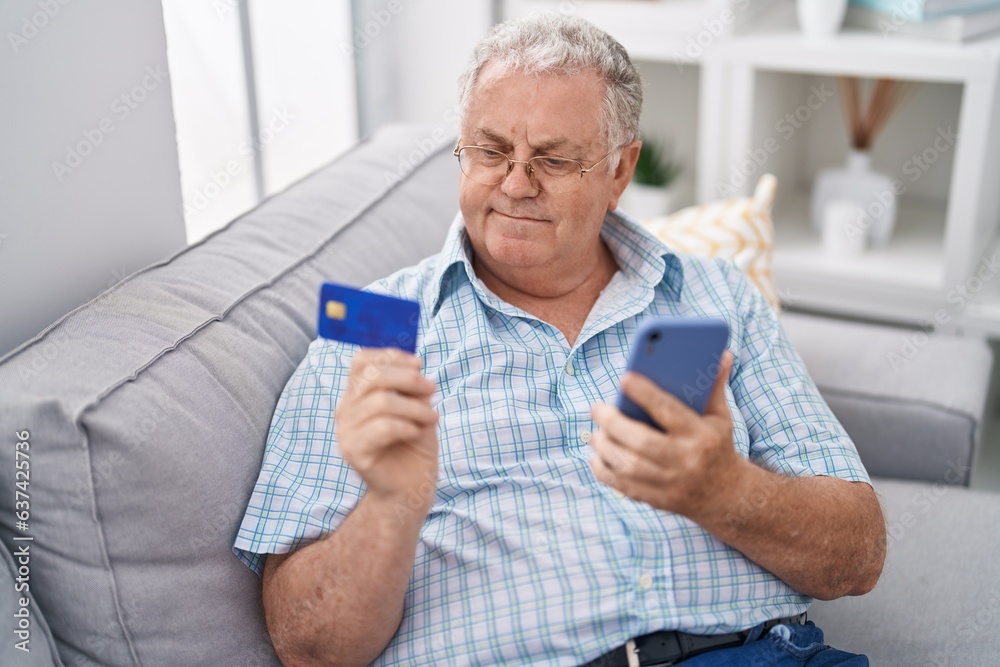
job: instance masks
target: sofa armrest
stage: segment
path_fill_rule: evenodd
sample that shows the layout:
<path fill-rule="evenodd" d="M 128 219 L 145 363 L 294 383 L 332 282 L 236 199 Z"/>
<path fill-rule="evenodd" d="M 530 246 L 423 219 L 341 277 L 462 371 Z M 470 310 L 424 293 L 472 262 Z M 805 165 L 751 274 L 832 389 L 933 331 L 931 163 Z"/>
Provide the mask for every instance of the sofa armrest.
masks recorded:
<path fill-rule="evenodd" d="M 788 312 L 782 317 L 785 330 L 829 405 L 854 440 L 862 459 L 871 475 L 968 485 L 979 444 L 992 366 L 992 354 L 985 341 L 942 334 L 929 334 L 916 330 L 852 322 Z"/>

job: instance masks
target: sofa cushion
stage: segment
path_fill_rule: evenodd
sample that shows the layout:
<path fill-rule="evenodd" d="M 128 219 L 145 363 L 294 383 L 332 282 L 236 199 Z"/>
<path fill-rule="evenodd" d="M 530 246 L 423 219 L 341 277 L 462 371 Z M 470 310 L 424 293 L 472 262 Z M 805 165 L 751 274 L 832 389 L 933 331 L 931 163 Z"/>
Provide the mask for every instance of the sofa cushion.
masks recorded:
<path fill-rule="evenodd" d="M 0 431 L 30 429 L 32 440 L 32 587 L 66 664 L 139 665 L 277 664 L 261 614 L 260 580 L 233 556 L 231 547 L 260 466 L 266 434 L 278 395 L 315 335 L 318 289 L 325 279 L 364 284 L 438 251 L 457 206 L 458 167 L 446 142 L 437 146 L 428 128 L 392 128 L 355 148 L 348 160 L 338 160 L 261 205 L 205 241 L 126 279 L 0 360 Z M 13 531 L 13 474 L 0 477 L 0 530 L 6 545 Z M 13 471 L 13 447 L 0 447 L 0 468 Z"/>
<path fill-rule="evenodd" d="M 1000 560 L 996 555 L 996 531 L 1000 521 L 1000 495 L 946 486 L 878 479 L 874 483 L 885 509 L 889 539 L 887 558 L 881 580 L 870 594 L 813 604 L 808 615 L 824 630 L 827 642 L 840 649 L 867 654 L 872 665 L 995 665 L 1000 651 L 1000 635 L 995 631 L 1000 623 Z"/>
<path fill-rule="evenodd" d="M 828 404 L 852 438 L 869 473 L 878 476 L 968 485 L 975 460 L 992 367 L 992 356 L 988 345 L 982 340 L 944 335 L 930 335 L 918 330 L 849 322 L 810 315 L 785 313 L 782 324 Z"/>

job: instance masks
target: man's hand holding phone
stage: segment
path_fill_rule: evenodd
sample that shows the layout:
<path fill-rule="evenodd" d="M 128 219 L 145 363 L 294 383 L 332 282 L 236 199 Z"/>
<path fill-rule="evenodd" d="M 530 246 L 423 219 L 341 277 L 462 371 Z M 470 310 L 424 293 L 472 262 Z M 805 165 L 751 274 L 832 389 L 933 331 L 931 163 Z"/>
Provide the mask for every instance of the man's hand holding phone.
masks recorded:
<path fill-rule="evenodd" d="M 591 468 L 598 479 L 635 500 L 694 519 L 714 510 L 713 501 L 739 481 L 742 467 L 748 463 L 734 450 L 732 419 L 725 392 L 733 362 L 732 355 L 720 349 L 725 346 L 725 337 L 714 354 L 705 352 L 704 335 L 697 338 L 703 350 L 697 353 L 676 345 L 666 351 L 674 358 L 681 360 L 680 380 L 669 381 L 670 371 L 650 369 L 648 375 L 659 375 L 659 385 L 673 385 L 680 396 L 664 390 L 643 373 L 641 365 L 633 362 L 649 339 L 647 330 L 639 334 L 634 345 L 630 371 L 623 376 L 621 405 L 632 404 L 648 416 L 650 423 L 628 416 L 619 408 L 608 405 L 595 405 L 592 414 L 599 427 L 590 440 L 596 455 L 590 459 Z M 708 397 L 699 402 L 705 406 L 704 415 L 685 403 L 682 387 L 695 386 L 692 372 L 697 368 L 703 374 L 707 368 L 718 368 L 714 379 L 700 382 Z M 688 402 L 698 404 L 697 397 L 687 395 Z"/>

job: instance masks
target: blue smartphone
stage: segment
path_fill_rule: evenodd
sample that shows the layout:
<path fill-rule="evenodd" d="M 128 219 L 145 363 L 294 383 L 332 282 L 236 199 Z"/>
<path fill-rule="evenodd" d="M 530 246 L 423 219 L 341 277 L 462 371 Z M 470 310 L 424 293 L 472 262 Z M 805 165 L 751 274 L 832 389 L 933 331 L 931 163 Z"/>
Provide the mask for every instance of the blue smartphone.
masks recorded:
<path fill-rule="evenodd" d="M 704 414 L 718 372 L 720 359 L 728 343 L 729 331 L 725 320 L 712 318 L 660 318 L 643 323 L 633 339 L 627 369 L 646 376 L 662 389 L 674 395 L 699 414 Z M 658 429 L 663 430 L 645 411 L 620 391 L 616 405 L 625 415 Z"/>

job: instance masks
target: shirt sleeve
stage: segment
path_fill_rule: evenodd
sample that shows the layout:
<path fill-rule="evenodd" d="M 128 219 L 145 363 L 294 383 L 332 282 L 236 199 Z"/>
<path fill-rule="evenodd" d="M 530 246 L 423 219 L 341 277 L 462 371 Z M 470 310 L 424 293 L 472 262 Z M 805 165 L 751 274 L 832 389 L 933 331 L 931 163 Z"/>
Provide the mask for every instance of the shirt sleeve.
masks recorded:
<path fill-rule="evenodd" d="M 334 414 L 337 399 L 345 389 L 353 353 L 348 345 L 318 339 L 310 345 L 309 352 L 288 381 L 276 407 L 266 444 L 262 467 L 233 547 L 234 553 L 260 576 L 263 571 L 264 555 L 270 553 L 287 553 L 319 539 L 339 526 L 362 497 L 364 489 L 360 476 L 343 461 L 335 435 Z"/>
<path fill-rule="evenodd" d="M 851 481 L 871 482 L 854 444 L 823 398 L 782 328 L 777 314 L 757 289 L 740 276 L 735 291 L 742 325 L 736 373 L 730 384 L 750 436 L 750 459 L 770 470 L 793 477 L 807 475 L 831 476 Z"/>

